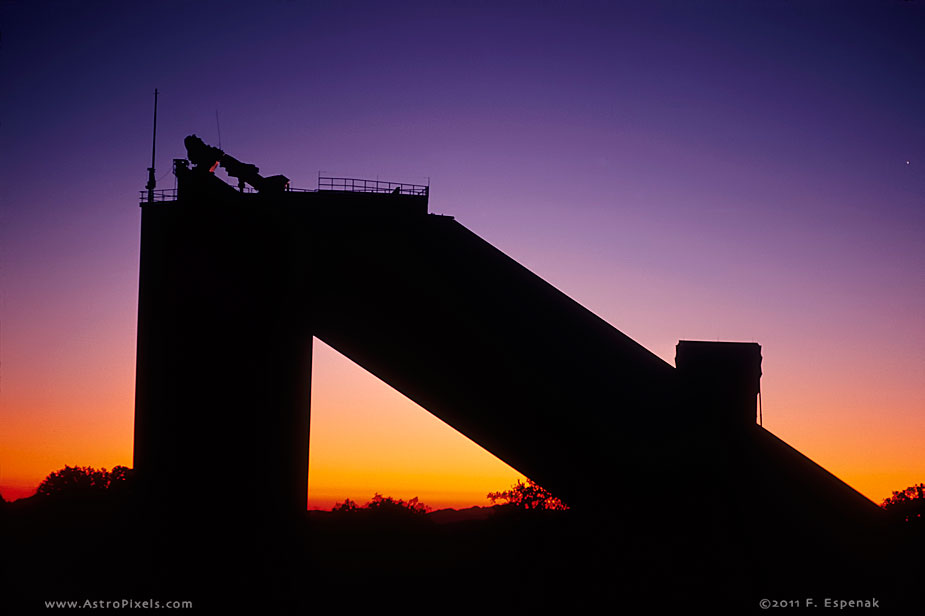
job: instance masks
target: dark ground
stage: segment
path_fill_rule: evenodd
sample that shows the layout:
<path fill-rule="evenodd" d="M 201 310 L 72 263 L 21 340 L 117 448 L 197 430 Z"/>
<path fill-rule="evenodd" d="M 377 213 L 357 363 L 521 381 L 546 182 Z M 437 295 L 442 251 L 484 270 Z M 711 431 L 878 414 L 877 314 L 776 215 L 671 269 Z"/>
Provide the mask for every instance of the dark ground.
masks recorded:
<path fill-rule="evenodd" d="M 193 601 L 193 613 L 309 613 L 320 609 L 351 613 L 395 606 L 405 613 L 462 608 L 520 613 L 555 607 L 574 613 L 599 613 L 603 606 L 614 613 L 684 613 L 695 608 L 713 613 L 760 613 L 759 600 L 786 601 L 788 612 L 812 598 L 817 606 L 812 612 L 825 612 L 824 599 L 877 599 L 878 608 L 845 608 L 838 613 L 921 613 L 922 537 L 899 533 L 884 541 L 881 553 L 854 559 L 850 551 L 817 544 L 810 538 L 798 539 L 802 554 L 782 545 L 779 553 L 757 554 L 741 546 L 713 544 L 693 535 L 673 540 L 606 520 L 565 512 L 497 512 L 488 519 L 439 524 L 421 515 L 333 514 L 313 511 L 294 521 L 264 524 L 237 517 L 233 524 L 227 517 L 192 522 L 184 513 L 171 523 L 164 515 L 143 511 L 129 499 L 100 498 L 71 501 L 33 498 L 0 505 L 0 543 L 3 547 L 2 598 L 9 614 L 49 612 L 44 602 L 56 600 L 87 601 Z M 127 612 L 123 607 L 101 611 Z"/>

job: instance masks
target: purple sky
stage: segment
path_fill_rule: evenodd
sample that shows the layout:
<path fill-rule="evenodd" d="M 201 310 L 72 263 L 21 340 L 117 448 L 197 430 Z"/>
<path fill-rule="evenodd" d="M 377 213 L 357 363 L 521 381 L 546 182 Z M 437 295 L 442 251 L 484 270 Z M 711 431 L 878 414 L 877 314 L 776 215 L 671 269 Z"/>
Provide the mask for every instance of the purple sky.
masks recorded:
<path fill-rule="evenodd" d="M 353 2 L 4 2 L 0 8 L 0 187 L 0 319 L 0 411 L 12 429 L 1 444 L 0 482 L 20 472 L 16 461 L 39 446 L 25 414 L 42 414 L 36 390 L 70 378 L 81 380 L 102 407 L 126 396 L 106 393 L 133 378 L 139 220 L 137 201 L 150 162 L 152 91 L 160 89 L 157 168 L 160 187 L 172 187 L 171 158 L 185 156 L 181 139 L 190 132 L 217 146 L 216 110 L 224 150 L 269 174 L 284 173 L 299 187 L 313 188 L 318 173 L 432 183 L 431 211 L 449 214 L 670 362 L 677 339 L 756 340 L 764 346 L 765 425 L 872 498 L 925 478 L 925 30 L 925 3 L 919 2 L 644 2 L 402 3 L 402 9 Z M 131 425 L 131 406 L 98 421 Z M 81 408 L 55 410 L 77 422 Z"/>

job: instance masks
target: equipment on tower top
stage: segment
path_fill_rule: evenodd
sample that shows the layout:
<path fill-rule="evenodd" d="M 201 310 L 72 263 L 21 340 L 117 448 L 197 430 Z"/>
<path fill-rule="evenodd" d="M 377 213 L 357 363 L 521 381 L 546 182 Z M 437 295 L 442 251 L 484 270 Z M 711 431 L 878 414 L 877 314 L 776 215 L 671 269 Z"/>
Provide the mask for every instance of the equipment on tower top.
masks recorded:
<path fill-rule="evenodd" d="M 184 142 L 189 160 L 193 165 L 195 169 L 202 169 L 212 174 L 219 165 L 226 170 L 227 174 L 238 179 L 238 189 L 243 192 L 246 183 L 259 192 L 282 192 L 288 189 L 290 180 L 286 176 L 280 175 L 265 177 L 259 175 L 259 169 L 256 165 L 244 163 L 225 153 L 220 149 L 205 143 L 196 134 L 185 137 Z"/>

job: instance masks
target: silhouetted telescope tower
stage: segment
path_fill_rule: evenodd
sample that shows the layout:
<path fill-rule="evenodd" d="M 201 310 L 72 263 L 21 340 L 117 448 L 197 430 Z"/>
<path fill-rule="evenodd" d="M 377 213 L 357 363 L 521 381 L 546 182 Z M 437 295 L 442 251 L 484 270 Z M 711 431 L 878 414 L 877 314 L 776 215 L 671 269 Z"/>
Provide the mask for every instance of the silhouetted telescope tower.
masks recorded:
<path fill-rule="evenodd" d="M 266 178 L 259 175 L 259 168 L 252 164 L 241 162 L 217 148 L 208 145 L 195 135 L 189 135 L 184 141 L 190 162 L 197 168 L 208 169 L 211 174 L 219 165 L 225 169 L 229 176 L 234 177 L 238 180 L 238 190 L 243 193 L 246 184 L 251 186 L 259 192 L 282 192 L 289 188 L 289 179 L 282 175 L 277 175 Z"/>
<path fill-rule="evenodd" d="M 750 520 L 826 526 L 830 533 L 849 512 L 866 512 L 868 501 L 756 424 L 756 404 L 761 372 L 761 349 L 754 343 L 680 341 L 673 367 L 449 217 L 428 213 L 429 186 L 352 178 L 320 177 L 316 190 L 294 189 L 284 175 L 261 176 L 257 167 L 241 161 L 191 135 L 186 138 L 187 159 L 174 160 L 178 189 L 143 191 L 135 432 L 135 469 L 153 503 L 181 503 L 191 511 L 233 502 L 237 512 L 272 518 L 304 512 L 307 493 L 312 340 L 317 337 L 569 504 L 574 509 L 655 524 L 665 521 L 628 504 L 666 484 L 693 515 L 688 524 L 703 523 L 744 507 Z M 214 175 L 218 165 L 239 181 L 235 188 Z M 199 469 L 210 469 L 207 485 L 188 481 Z M 816 511 L 805 500 L 825 503 Z"/>

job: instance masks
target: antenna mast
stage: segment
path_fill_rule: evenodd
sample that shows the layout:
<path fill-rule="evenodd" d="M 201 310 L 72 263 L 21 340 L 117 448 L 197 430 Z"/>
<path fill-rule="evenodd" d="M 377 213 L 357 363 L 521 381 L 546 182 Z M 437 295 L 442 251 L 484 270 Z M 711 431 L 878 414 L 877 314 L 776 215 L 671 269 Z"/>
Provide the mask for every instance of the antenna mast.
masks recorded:
<path fill-rule="evenodd" d="M 148 181 L 146 185 L 146 188 L 148 192 L 148 201 L 149 203 L 154 201 L 154 189 L 156 185 L 155 174 L 155 159 L 156 137 L 157 104 L 158 91 L 156 88 L 154 94 L 154 125 L 152 143 L 152 154 L 151 165 L 148 169 Z"/>

